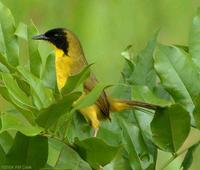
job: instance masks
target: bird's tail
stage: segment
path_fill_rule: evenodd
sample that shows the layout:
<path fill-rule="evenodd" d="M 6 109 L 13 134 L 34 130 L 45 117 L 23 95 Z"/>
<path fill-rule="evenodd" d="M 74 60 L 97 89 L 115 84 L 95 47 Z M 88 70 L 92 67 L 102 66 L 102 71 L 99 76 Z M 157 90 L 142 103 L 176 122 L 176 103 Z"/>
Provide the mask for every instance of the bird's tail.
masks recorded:
<path fill-rule="evenodd" d="M 109 99 L 110 109 L 110 111 L 120 111 L 132 108 L 144 108 L 148 109 L 155 110 L 159 108 L 160 108 L 160 106 L 155 104 L 152 104 L 144 102 L 134 100 L 120 99 Z"/>

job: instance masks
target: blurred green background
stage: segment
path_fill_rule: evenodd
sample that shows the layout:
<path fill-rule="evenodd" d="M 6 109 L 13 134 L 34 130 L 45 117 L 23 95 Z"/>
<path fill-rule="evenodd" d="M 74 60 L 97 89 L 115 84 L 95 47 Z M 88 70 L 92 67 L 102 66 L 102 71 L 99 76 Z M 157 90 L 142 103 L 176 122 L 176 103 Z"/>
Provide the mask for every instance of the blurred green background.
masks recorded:
<path fill-rule="evenodd" d="M 115 83 L 119 78 L 121 69 L 123 65 L 123 60 L 120 54 L 127 45 L 132 44 L 134 53 L 137 54 L 145 45 L 147 41 L 156 30 L 161 29 L 159 37 L 159 41 L 166 43 L 187 44 L 187 39 L 192 18 L 200 4 L 200 0 L 2 0 L 3 3 L 10 8 L 16 19 L 16 23 L 22 21 L 27 23 L 32 19 L 41 33 L 51 28 L 60 27 L 65 27 L 72 30 L 77 34 L 81 41 L 87 58 L 90 63 L 96 63 L 93 69 L 100 80 L 109 83 Z"/>
<path fill-rule="evenodd" d="M 71 30 L 77 34 L 81 41 L 85 52 L 86 57 L 90 63 L 95 63 L 93 69 L 99 80 L 108 84 L 112 84 L 117 82 L 120 76 L 120 72 L 123 66 L 123 59 L 120 54 L 128 45 L 132 44 L 135 56 L 146 44 L 148 39 L 152 36 L 154 32 L 160 29 L 159 42 L 172 44 L 187 45 L 187 40 L 192 19 L 197 9 L 200 4 L 200 0 L 1 0 L 12 12 L 16 19 L 16 23 L 22 22 L 29 23 L 31 18 L 41 33 L 49 29 L 57 27 L 65 27 Z M 159 165 L 166 161 L 166 153 L 159 152 Z M 191 169 L 194 170 L 198 170 L 198 162 L 200 162 L 200 157 L 197 156 L 194 164 Z M 180 163 L 179 158 L 171 167 L 167 169 L 179 169 Z M 197 138 L 199 132 L 193 133 L 191 139 Z M 200 149 L 195 152 L 198 155 Z M 49 49 L 48 45 L 45 46 L 50 50 Z"/>

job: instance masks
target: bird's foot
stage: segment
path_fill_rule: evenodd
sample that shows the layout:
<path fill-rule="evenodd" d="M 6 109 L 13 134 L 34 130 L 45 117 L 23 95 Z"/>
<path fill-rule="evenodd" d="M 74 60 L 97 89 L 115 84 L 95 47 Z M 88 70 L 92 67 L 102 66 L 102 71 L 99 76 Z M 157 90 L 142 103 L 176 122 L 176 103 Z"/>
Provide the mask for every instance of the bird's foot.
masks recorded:
<path fill-rule="evenodd" d="M 95 128 L 94 130 L 94 134 L 93 137 L 96 137 L 98 132 L 99 128 Z"/>

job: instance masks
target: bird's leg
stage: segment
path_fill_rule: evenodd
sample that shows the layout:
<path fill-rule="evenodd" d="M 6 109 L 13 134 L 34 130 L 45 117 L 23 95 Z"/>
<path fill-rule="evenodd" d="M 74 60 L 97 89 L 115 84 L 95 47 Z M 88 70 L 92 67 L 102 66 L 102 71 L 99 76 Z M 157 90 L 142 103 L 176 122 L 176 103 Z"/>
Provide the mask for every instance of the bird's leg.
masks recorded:
<path fill-rule="evenodd" d="M 103 170 L 103 166 L 99 165 L 99 170 Z"/>
<path fill-rule="evenodd" d="M 94 130 L 94 134 L 93 137 L 96 137 L 98 132 L 99 128 L 95 128 Z"/>

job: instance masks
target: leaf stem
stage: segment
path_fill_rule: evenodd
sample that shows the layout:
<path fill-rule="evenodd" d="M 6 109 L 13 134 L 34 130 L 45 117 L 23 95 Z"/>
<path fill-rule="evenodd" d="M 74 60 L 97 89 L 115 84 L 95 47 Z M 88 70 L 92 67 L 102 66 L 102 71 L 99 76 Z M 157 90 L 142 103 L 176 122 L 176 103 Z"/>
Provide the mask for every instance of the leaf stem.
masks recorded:
<path fill-rule="evenodd" d="M 163 170 L 165 168 L 179 156 L 181 155 L 193 146 L 200 142 L 200 140 L 196 142 L 190 146 L 178 152 L 173 154 L 171 158 L 158 170 Z"/>
<path fill-rule="evenodd" d="M 54 139 L 61 142 L 66 145 L 72 148 L 74 147 L 69 143 L 68 143 L 63 139 L 53 134 L 51 134 L 43 132 L 44 133 L 40 133 L 40 135 L 45 136 L 45 137 Z"/>

